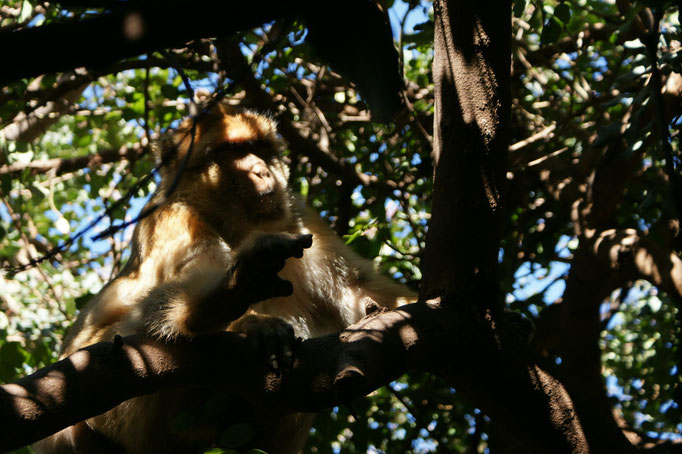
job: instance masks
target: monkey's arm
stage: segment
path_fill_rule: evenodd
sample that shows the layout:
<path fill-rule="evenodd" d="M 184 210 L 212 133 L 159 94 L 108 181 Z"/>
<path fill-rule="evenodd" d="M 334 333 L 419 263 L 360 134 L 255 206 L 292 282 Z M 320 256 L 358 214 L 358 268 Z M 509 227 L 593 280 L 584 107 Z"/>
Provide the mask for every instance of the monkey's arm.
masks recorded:
<path fill-rule="evenodd" d="M 251 304 L 274 297 L 291 295 L 293 289 L 291 283 L 280 278 L 277 274 L 284 266 L 288 257 L 301 258 L 303 250 L 312 244 L 312 235 L 271 234 L 257 236 L 238 251 L 233 251 L 232 265 L 220 267 L 227 262 L 215 259 L 215 250 L 220 246 L 207 244 L 186 263 L 176 277 L 157 286 L 146 296 L 134 318 L 144 323 L 144 330 L 156 337 L 172 339 L 178 335 L 194 336 L 204 332 L 224 329 L 232 321 L 243 315 Z"/>
<path fill-rule="evenodd" d="M 236 264 L 227 274 L 224 281 L 205 299 L 199 305 L 187 320 L 187 325 L 192 331 L 201 332 L 225 326 L 226 322 L 231 322 L 241 317 L 252 304 L 272 298 L 288 296 L 293 293 L 292 283 L 279 277 L 277 273 L 284 268 L 286 260 L 290 258 L 302 258 L 303 250 L 312 246 L 312 234 L 293 236 L 282 234 L 271 234 L 257 237 L 251 246 L 239 254 Z"/>

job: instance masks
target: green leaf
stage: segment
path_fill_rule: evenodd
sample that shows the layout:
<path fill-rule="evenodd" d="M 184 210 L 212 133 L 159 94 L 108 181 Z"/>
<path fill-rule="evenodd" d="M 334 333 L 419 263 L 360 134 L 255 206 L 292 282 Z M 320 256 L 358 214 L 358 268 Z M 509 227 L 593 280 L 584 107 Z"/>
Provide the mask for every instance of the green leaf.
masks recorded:
<path fill-rule="evenodd" d="M 518 18 L 522 16 L 526 8 L 527 4 L 527 0 L 516 0 L 514 1 L 513 12 L 514 16 Z"/>
<path fill-rule="evenodd" d="M 32 186 L 29 188 L 32 195 L 32 202 L 34 206 L 36 206 L 45 198 L 45 194 L 40 190 L 34 186 Z"/>
<path fill-rule="evenodd" d="M 542 31 L 540 40 L 542 45 L 546 45 L 554 43 L 558 40 L 561 34 L 563 27 L 562 23 L 555 15 L 549 16 L 549 18 Z"/>
<path fill-rule="evenodd" d="M 13 381 L 16 377 L 16 373 L 14 368 L 6 365 L 0 362 L 0 382 L 5 383 L 9 383 Z"/>
<path fill-rule="evenodd" d="M 137 99 L 134 103 L 130 105 L 130 108 L 135 112 L 136 116 L 137 117 L 141 117 L 144 115 L 145 109 L 145 102 L 144 98 L 139 98 L 141 99 Z"/>
<path fill-rule="evenodd" d="M 165 113 L 164 111 L 162 118 L 162 122 L 163 124 L 167 124 L 171 123 L 174 119 L 175 115 L 174 112 L 170 111 L 166 111 Z"/>
<path fill-rule="evenodd" d="M 284 76 L 278 74 L 274 74 L 270 79 L 268 86 L 275 92 L 282 92 L 286 90 L 289 84 L 288 79 Z"/>
<path fill-rule="evenodd" d="M 79 310 L 81 310 L 86 304 L 94 295 L 92 293 L 88 292 L 74 299 L 75 307 Z"/>
<path fill-rule="evenodd" d="M 65 302 L 65 312 L 70 316 L 68 317 L 73 317 L 76 313 L 77 307 L 74 300 L 68 299 Z"/>
<path fill-rule="evenodd" d="M 135 119 L 138 117 L 137 113 L 132 109 L 127 107 L 122 109 L 122 116 L 125 121 L 130 121 Z"/>
<path fill-rule="evenodd" d="M 554 16 L 558 18 L 562 22 L 562 26 L 566 24 L 570 21 L 571 15 L 571 9 L 569 3 L 561 3 L 555 8 L 554 12 Z"/>
<path fill-rule="evenodd" d="M 187 412 L 181 412 L 175 416 L 171 422 L 170 427 L 172 433 L 178 433 L 196 426 L 199 421 L 197 417 Z"/>
<path fill-rule="evenodd" d="M 53 357 L 53 347 L 49 345 L 45 340 L 39 340 L 31 350 L 25 363 L 32 367 L 42 367 L 54 361 L 56 358 Z"/>
<path fill-rule="evenodd" d="M 21 12 L 18 18 L 18 22 L 20 23 L 26 21 L 31 15 L 33 11 L 33 8 L 30 2 L 26 0 L 23 0 L 21 8 Z"/>
<path fill-rule="evenodd" d="M 177 87 L 172 85 L 165 85 L 161 86 L 161 92 L 163 96 L 167 99 L 169 99 L 173 100 L 177 98 L 179 93 L 179 91 Z"/>
<path fill-rule="evenodd" d="M 364 257 L 370 259 L 378 256 L 382 245 L 382 241 L 376 235 L 373 239 L 369 239 L 366 235 L 362 235 L 355 240 L 351 245 L 353 249 L 359 254 Z"/>
<path fill-rule="evenodd" d="M 78 147 L 85 147 L 91 144 L 93 138 L 92 134 L 86 131 L 82 136 L 78 137 L 75 144 Z"/>
<path fill-rule="evenodd" d="M 219 444 L 225 448 L 238 448 L 248 443 L 254 436 L 255 432 L 251 425 L 246 423 L 240 423 L 231 426 L 222 433 Z"/>
<path fill-rule="evenodd" d="M 12 187 L 12 179 L 10 175 L 9 174 L 5 174 L 5 175 L 0 176 L 0 188 L 3 194 L 8 196 L 10 192 Z"/>
<path fill-rule="evenodd" d="M 3 364 L 11 367 L 20 368 L 24 364 L 25 358 L 25 353 L 21 345 L 17 342 L 5 342 L 0 349 L 0 360 Z"/>
<path fill-rule="evenodd" d="M 230 396 L 226 394 L 220 393 L 216 393 L 209 398 L 204 406 L 203 416 L 207 418 L 213 418 L 223 413 L 228 407 L 231 400 Z"/>
<path fill-rule="evenodd" d="M 354 232 L 343 237 L 345 241 L 346 244 L 350 244 L 358 238 L 362 236 L 363 232 L 362 230 L 358 230 Z"/>

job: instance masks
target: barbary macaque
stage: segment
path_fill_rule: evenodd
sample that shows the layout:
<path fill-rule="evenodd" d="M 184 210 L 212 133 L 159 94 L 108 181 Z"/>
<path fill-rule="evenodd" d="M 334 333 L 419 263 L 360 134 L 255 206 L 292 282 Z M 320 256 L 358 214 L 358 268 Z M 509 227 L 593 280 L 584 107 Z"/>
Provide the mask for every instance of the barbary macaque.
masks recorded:
<path fill-rule="evenodd" d="M 134 231 L 130 258 L 120 274 L 103 288 L 81 312 L 65 341 L 62 356 L 70 355 L 82 347 L 120 335 L 143 334 L 170 341 L 225 329 L 259 338 L 264 347 L 264 359 L 274 369 L 285 369 L 292 365 L 292 348 L 298 338 L 310 338 L 338 331 L 363 318 L 368 299 L 389 308 L 415 299 L 414 293 L 375 272 L 371 262 L 355 255 L 309 207 L 287 187 L 288 169 L 280 155 L 283 146 L 276 134 L 275 124 L 268 117 L 216 103 L 194 124 L 190 118 L 159 142 L 156 151 L 164 161 L 159 185 L 148 203 L 159 205 L 150 215 L 140 220 Z M 132 399 L 103 414 L 70 427 L 36 444 L 39 453 L 198 453 L 213 446 L 220 435 L 220 427 L 193 431 L 191 437 L 170 428 L 175 417 L 207 391 L 174 389 Z M 298 414 L 255 423 L 256 437 L 251 445 L 271 453 L 300 452 L 310 426 L 311 416 Z"/>

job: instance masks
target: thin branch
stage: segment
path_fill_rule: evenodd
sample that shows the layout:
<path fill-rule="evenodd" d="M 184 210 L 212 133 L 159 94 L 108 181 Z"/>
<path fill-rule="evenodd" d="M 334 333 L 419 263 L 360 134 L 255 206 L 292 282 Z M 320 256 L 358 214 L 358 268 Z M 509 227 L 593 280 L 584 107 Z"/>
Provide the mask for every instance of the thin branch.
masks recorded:
<path fill-rule="evenodd" d="M 26 172 L 32 175 L 45 174 L 53 171 L 56 176 L 86 168 L 95 168 L 106 163 L 117 162 L 123 159 L 133 161 L 138 159 L 145 154 L 146 148 L 138 144 L 131 147 L 126 146 L 116 149 L 109 149 L 85 156 L 70 158 L 56 158 L 45 160 L 34 161 L 27 163 L 18 163 L 0 166 L 0 175 L 9 175 L 13 178 L 18 178 Z"/>
<path fill-rule="evenodd" d="M 117 200 L 111 205 L 104 210 L 105 211 L 78 232 L 69 236 L 67 240 L 51 248 L 48 252 L 37 258 L 31 258 L 28 262 L 12 266 L 3 266 L 0 269 L 13 273 L 17 273 L 25 271 L 55 257 L 62 252 L 66 250 L 76 241 L 92 229 L 102 220 L 110 215 L 112 211 L 123 205 L 127 201 L 151 180 L 163 163 L 157 166 L 154 170 L 143 177 L 129 190 L 125 196 Z M 99 239 L 108 234 L 119 230 L 122 226 L 113 226 L 93 238 L 95 240 Z M 60 169 L 54 169 L 55 174 Z"/>
<path fill-rule="evenodd" d="M 171 66 L 170 62 L 164 58 L 152 57 L 148 59 L 135 59 L 118 62 L 101 69 L 101 68 L 92 69 L 83 73 L 78 73 L 52 87 L 34 90 L 29 90 L 23 93 L 22 97 L 26 102 L 30 100 L 36 100 L 35 106 L 33 103 L 30 108 L 24 110 L 24 114 L 29 114 L 38 108 L 45 105 L 49 102 L 63 98 L 69 92 L 79 87 L 90 83 L 100 77 L 129 70 L 150 68 L 154 67 L 163 68 L 167 68 Z M 211 64 L 203 61 L 185 60 L 183 58 L 182 63 L 183 67 L 193 69 L 202 72 L 210 72 L 212 68 Z M 16 94 L 12 92 L 0 93 L 0 105 L 16 98 Z"/>
<path fill-rule="evenodd" d="M 674 157 L 672 147 L 670 141 L 670 135 L 668 122 L 662 95 L 663 90 L 662 79 L 662 75 L 658 65 L 658 56 L 657 56 L 660 34 L 660 23 L 663 13 L 663 9 L 657 9 L 654 13 L 652 26 L 649 32 L 642 36 L 651 66 L 651 95 L 654 106 L 654 118 L 655 127 L 659 137 L 661 150 L 665 161 L 665 168 L 670 180 L 670 190 L 671 196 L 676 212 L 676 216 L 679 220 L 682 215 L 682 185 Z"/>
<path fill-rule="evenodd" d="M 11 123 L 4 127 L 0 132 L 0 137 L 4 137 L 8 141 L 33 142 L 36 138 L 46 132 L 50 126 L 58 121 L 61 115 L 67 113 L 72 103 L 75 103 L 87 86 L 87 84 L 83 84 L 65 93 L 59 100 L 49 101 L 38 107 L 38 103 L 32 103 L 34 104 L 28 112 L 19 112 L 11 121 Z M 62 80 L 68 80 L 71 78 L 67 76 Z"/>
<path fill-rule="evenodd" d="M 513 144 L 509 146 L 509 151 L 511 152 L 519 150 L 539 140 L 551 137 L 551 133 L 556 129 L 556 124 L 553 124 L 546 127 L 542 130 L 534 134 L 527 138 Z"/>

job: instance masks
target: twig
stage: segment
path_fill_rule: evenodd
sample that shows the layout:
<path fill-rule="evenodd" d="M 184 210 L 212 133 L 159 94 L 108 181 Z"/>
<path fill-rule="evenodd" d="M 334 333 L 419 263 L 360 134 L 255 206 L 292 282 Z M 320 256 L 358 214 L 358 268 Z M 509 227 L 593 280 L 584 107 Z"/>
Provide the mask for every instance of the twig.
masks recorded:
<path fill-rule="evenodd" d="M 670 141 L 669 127 L 666 120 L 665 109 L 662 97 L 662 77 L 658 63 L 657 53 L 658 49 L 660 29 L 660 23 L 663 13 L 663 9 L 656 9 L 654 13 L 653 24 L 649 32 L 642 36 L 651 66 L 651 87 L 652 91 L 651 95 L 655 111 L 654 118 L 655 127 L 659 137 L 661 149 L 665 160 L 665 168 L 670 180 L 670 187 L 672 200 L 676 211 L 676 216 L 679 220 L 682 213 L 682 185 L 679 180 L 679 176 L 677 171 Z"/>
<path fill-rule="evenodd" d="M 31 242 L 21 227 L 20 216 L 12 208 L 9 202 L 2 196 L 2 201 L 15 227 L 20 234 L 21 239 L 24 244 L 24 250 L 29 260 L 34 260 L 31 251 Z M 63 299 L 60 291 L 59 293 L 54 286 L 51 278 L 42 268 L 38 268 L 38 273 L 42 279 L 47 285 L 53 296 L 53 301 L 55 301 L 57 309 L 65 316 L 68 317 L 66 312 L 61 303 Z M 34 290 L 39 300 L 43 300 L 44 296 L 34 288 Z"/>
<path fill-rule="evenodd" d="M 143 92 L 144 94 L 144 115 L 143 119 L 144 123 L 144 135 L 147 142 L 142 145 L 149 147 L 151 143 L 151 139 L 149 127 L 149 107 L 150 101 L 149 92 L 150 72 L 150 68 L 148 65 L 145 69 L 145 75 Z M 147 59 L 149 58 L 149 54 L 147 54 Z"/>
<path fill-rule="evenodd" d="M 513 144 L 509 146 L 509 151 L 511 152 L 519 150 L 539 140 L 549 137 L 556 128 L 556 123 L 548 126 L 542 130 L 534 134 L 527 138 Z"/>
<path fill-rule="evenodd" d="M 560 154 L 568 150 L 568 147 L 564 147 L 560 149 L 546 155 L 534 160 L 527 163 L 526 165 L 527 167 L 531 167 L 539 164 L 552 157 L 558 156 Z"/>

